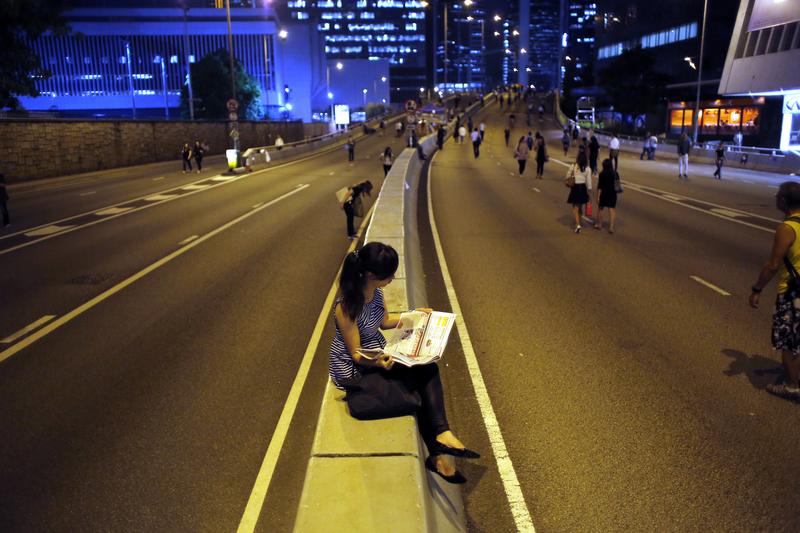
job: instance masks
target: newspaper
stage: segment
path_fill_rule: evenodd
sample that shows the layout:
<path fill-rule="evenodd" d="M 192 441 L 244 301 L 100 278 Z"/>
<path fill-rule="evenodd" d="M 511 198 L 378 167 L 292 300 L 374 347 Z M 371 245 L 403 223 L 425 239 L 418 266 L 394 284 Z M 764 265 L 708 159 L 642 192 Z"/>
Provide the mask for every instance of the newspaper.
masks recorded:
<path fill-rule="evenodd" d="M 408 366 L 423 365 L 438 361 L 443 355 L 450 333 L 455 322 L 456 315 L 451 313 L 439 312 L 428 313 L 420 311 L 401 313 L 399 325 L 387 337 L 387 343 L 384 349 L 362 349 L 361 353 L 371 360 L 382 354 L 391 355 L 395 362 Z"/>

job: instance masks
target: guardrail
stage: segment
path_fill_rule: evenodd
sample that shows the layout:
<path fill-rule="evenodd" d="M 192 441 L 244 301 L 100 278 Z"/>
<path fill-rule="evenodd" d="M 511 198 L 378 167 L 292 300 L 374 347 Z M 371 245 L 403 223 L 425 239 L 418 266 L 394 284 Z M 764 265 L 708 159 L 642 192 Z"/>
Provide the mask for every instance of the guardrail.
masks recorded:
<path fill-rule="evenodd" d="M 460 488 L 430 474 L 424 467 L 425 446 L 418 432 L 415 418 L 410 416 L 360 422 L 349 415 L 343 393 L 327 381 L 294 529 L 295 533 L 346 532 L 351 533 L 390 531 L 394 533 L 445 532 L 464 532 L 466 527 Z M 426 300 L 421 274 L 421 253 L 416 235 L 416 202 L 419 179 L 424 164 L 417 149 L 406 148 L 397 158 L 385 180 L 377 199 L 365 240 L 385 242 L 398 250 L 400 265 L 394 282 L 384 289 L 385 303 L 390 312 L 402 312 L 413 307 L 425 306 Z M 423 152 L 428 159 L 436 148 L 436 134 L 431 134 L 419 140 Z M 466 110 L 470 115 L 481 108 L 478 101 Z M 452 121 L 447 130 L 452 134 Z"/>

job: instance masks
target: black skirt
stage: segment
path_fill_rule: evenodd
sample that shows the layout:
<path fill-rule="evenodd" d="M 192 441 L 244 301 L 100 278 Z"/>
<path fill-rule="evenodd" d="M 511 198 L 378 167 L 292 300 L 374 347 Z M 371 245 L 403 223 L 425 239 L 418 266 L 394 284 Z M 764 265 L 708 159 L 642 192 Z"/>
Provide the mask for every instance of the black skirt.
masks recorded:
<path fill-rule="evenodd" d="M 617 201 L 617 195 L 616 191 L 612 190 L 607 190 L 603 189 L 600 193 L 599 200 L 599 208 L 615 208 Z"/>
<path fill-rule="evenodd" d="M 588 190 L 586 184 L 582 183 L 583 184 L 576 184 L 570 188 L 569 197 L 568 195 L 567 203 L 574 205 L 580 205 L 587 204 L 589 200 Z"/>

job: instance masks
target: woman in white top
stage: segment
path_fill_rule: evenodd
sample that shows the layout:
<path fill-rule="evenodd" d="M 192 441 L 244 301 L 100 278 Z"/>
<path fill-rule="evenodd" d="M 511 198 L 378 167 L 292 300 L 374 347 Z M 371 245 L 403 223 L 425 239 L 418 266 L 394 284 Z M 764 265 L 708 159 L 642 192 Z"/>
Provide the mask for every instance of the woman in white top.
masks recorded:
<path fill-rule="evenodd" d="M 567 180 L 574 179 L 574 183 L 572 183 L 567 201 L 571 206 L 573 216 L 575 223 L 575 233 L 579 234 L 581 230 L 580 222 L 584 207 L 590 200 L 589 192 L 592 190 L 592 175 L 585 149 L 581 145 L 576 161 L 568 171 Z"/>
<path fill-rule="evenodd" d="M 529 155 L 529 149 L 526 137 L 522 136 L 519 140 L 515 150 L 514 157 L 518 162 L 519 174 L 521 177 L 524 172 Z"/>
<path fill-rule="evenodd" d="M 461 143 L 463 143 L 465 138 L 467 134 L 467 130 L 463 125 L 458 129 L 459 141 Z"/>

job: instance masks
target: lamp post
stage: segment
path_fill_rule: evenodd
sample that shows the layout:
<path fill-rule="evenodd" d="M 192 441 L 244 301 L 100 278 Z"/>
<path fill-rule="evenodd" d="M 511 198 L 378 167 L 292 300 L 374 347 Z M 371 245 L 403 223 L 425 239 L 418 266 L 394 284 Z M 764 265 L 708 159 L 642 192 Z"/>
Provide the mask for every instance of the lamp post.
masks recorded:
<path fill-rule="evenodd" d="M 708 0 L 704 0 L 703 18 L 702 22 L 701 35 L 700 49 L 698 61 L 698 73 L 696 93 L 696 98 L 694 114 L 694 121 L 693 144 L 697 143 L 699 125 L 700 121 L 699 113 L 700 93 L 700 88 L 701 84 L 705 33 L 707 10 Z"/>
<path fill-rule="evenodd" d="M 132 64 L 132 57 L 130 45 L 130 41 L 126 41 L 125 43 L 126 61 L 128 73 L 129 84 L 129 88 L 131 96 L 131 100 L 132 118 L 136 120 L 136 112 L 135 93 L 133 81 Z"/>
<path fill-rule="evenodd" d="M 194 105 L 193 90 L 191 78 L 189 45 L 188 38 L 188 12 L 189 10 L 188 3 L 184 0 L 183 5 L 183 19 L 184 25 L 183 48 L 183 55 L 186 67 L 186 74 L 188 94 L 190 120 L 194 121 Z"/>
<path fill-rule="evenodd" d="M 327 95 L 330 102 L 330 119 L 332 124 L 334 121 L 334 115 L 333 94 L 331 90 L 330 73 L 330 65 L 326 63 L 326 85 Z M 340 62 L 336 62 L 336 70 L 342 70 L 344 65 Z"/>
<path fill-rule="evenodd" d="M 229 62 L 231 89 L 231 99 L 235 101 L 236 99 L 236 90 L 234 62 L 232 31 L 230 9 L 230 0 L 226 0 L 226 11 L 228 35 L 229 57 Z M 238 152 L 239 148 L 238 115 L 237 119 L 231 121 L 230 135 L 233 140 L 233 149 Z"/>
<path fill-rule="evenodd" d="M 368 91 L 365 87 L 362 91 L 363 99 L 363 103 L 364 109 L 366 112 L 367 94 Z"/>

